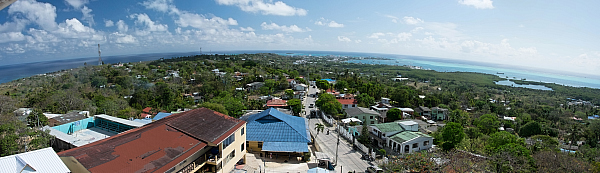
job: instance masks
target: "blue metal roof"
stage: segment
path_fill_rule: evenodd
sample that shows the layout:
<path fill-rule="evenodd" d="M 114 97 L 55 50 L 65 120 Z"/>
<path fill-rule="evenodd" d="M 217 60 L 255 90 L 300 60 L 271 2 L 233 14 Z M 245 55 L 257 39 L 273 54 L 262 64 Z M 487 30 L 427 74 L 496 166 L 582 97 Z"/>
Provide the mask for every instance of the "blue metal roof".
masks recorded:
<path fill-rule="evenodd" d="M 159 120 L 168 116 L 173 115 L 170 113 L 159 112 L 152 120 L 157 121 L 155 120 Z"/>
<path fill-rule="evenodd" d="M 311 139 L 308 132 L 309 128 L 305 118 L 289 115 L 272 108 L 271 108 L 259 113 L 242 118 L 247 122 L 247 134 L 246 139 L 249 141 L 278 142 L 302 142 L 307 143 L 311 141 Z"/>
<path fill-rule="evenodd" d="M 262 151 L 282 152 L 309 152 L 308 148 L 308 144 L 305 142 L 264 142 L 263 144 Z"/>

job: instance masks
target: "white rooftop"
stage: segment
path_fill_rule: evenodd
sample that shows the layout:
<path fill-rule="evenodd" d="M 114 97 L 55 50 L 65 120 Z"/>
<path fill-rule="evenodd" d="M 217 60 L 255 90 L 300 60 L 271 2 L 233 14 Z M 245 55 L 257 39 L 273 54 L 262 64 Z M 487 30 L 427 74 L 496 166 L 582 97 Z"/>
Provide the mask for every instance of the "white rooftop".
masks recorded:
<path fill-rule="evenodd" d="M 363 123 L 362 122 L 362 121 L 356 118 L 348 118 L 340 120 L 344 123 L 355 122 Z"/>
<path fill-rule="evenodd" d="M 0 158 L 0 173 L 31 172 L 47 172 L 58 173 L 65 172 L 63 173 L 71 172 L 51 147 L 46 148 L 19 154 L 7 156 Z"/>
<path fill-rule="evenodd" d="M 404 112 L 413 112 L 415 111 L 411 108 L 397 108 Z"/>
<path fill-rule="evenodd" d="M 109 132 L 96 127 L 80 130 L 70 135 L 49 127 L 44 127 L 44 130 L 50 130 L 50 135 L 52 135 L 61 140 L 74 145 L 74 146 L 78 147 L 91 143 L 116 135 L 116 133 Z"/>
<path fill-rule="evenodd" d="M 400 121 L 402 122 L 397 122 L 403 125 L 410 126 L 414 125 L 418 125 L 418 123 L 414 121 Z"/>
<path fill-rule="evenodd" d="M 145 124 L 138 122 L 136 122 L 124 119 L 111 116 L 103 114 L 99 115 L 95 115 L 95 118 L 100 118 L 108 120 L 119 123 L 126 125 L 128 125 L 134 127 L 140 127 L 144 125 L 146 125 Z"/>

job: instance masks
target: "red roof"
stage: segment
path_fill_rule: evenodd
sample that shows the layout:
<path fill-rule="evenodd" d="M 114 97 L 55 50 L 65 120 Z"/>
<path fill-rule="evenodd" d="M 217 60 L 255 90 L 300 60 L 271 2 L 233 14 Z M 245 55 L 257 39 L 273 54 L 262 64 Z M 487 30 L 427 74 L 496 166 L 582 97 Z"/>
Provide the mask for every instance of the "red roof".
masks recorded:
<path fill-rule="evenodd" d="M 326 92 L 329 93 L 335 93 L 336 91 L 332 89 L 327 89 Z"/>
<path fill-rule="evenodd" d="M 286 100 L 278 99 L 274 99 L 267 101 L 267 107 L 280 107 L 287 106 L 287 102 Z"/>
<path fill-rule="evenodd" d="M 288 82 L 294 81 L 294 79 L 287 79 L 287 83 Z"/>
<path fill-rule="evenodd" d="M 219 143 L 238 129 L 245 124 L 245 122 L 205 108 L 202 108 L 189 111 L 183 113 L 175 114 L 144 126 L 124 132 L 119 134 L 87 145 L 58 153 L 59 156 L 73 156 L 87 169 L 91 172 L 165 172 L 193 154 L 199 151 L 208 145 L 208 143 Z M 192 126 L 193 123 L 199 123 L 199 126 Z"/>
<path fill-rule="evenodd" d="M 357 104 L 357 101 L 354 99 L 337 99 L 338 103 L 339 102 L 343 105 Z"/>
<path fill-rule="evenodd" d="M 143 109 L 143 112 L 150 113 L 150 112 L 152 108 L 151 107 L 147 107 Z"/>

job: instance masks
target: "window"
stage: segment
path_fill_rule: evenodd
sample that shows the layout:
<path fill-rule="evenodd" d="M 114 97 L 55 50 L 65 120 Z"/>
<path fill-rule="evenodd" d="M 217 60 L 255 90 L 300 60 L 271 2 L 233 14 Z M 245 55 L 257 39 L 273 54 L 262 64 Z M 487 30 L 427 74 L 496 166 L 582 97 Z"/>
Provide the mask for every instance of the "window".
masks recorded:
<path fill-rule="evenodd" d="M 429 141 L 424 141 L 423 144 L 423 146 L 427 146 L 429 143 Z"/>
<path fill-rule="evenodd" d="M 239 151 L 244 151 L 246 146 L 246 144 L 242 144 L 241 146 L 241 150 Z"/>
<path fill-rule="evenodd" d="M 258 148 L 261 148 L 261 150 L 263 146 L 263 142 L 258 142 Z"/>
<path fill-rule="evenodd" d="M 371 124 L 374 124 L 374 121 L 371 121 Z"/>
<path fill-rule="evenodd" d="M 372 117 L 371 115 L 369 119 L 373 119 L 373 115 Z"/>
<path fill-rule="evenodd" d="M 418 147 L 418 143 L 414 143 L 412 146 L 412 148 L 417 148 Z"/>
<path fill-rule="evenodd" d="M 241 131 L 241 135 L 244 135 L 245 131 L 245 128 L 242 128 Z"/>
<path fill-rule="evenodd" d="M 235 141 L 235 134 L 232 134 L 232 135 L 228 137 L 228 138 L 223 141 L 223 149 L 224 149 L 228 146 Z"/>

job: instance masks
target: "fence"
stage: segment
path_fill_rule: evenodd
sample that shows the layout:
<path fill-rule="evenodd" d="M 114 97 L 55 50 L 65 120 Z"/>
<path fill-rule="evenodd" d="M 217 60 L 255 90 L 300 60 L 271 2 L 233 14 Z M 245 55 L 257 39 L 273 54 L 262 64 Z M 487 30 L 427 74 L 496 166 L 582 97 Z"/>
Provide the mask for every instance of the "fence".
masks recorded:
<path fill-rule="evenodd" d="M 353 139 L 351 132 L 350 132 L 342 127 L 343 126 L 337 126 L 337 130 L 339 135 L 350 141 L 354 140 Z M 335 121 L 332 117 L 327 116 L 327 115 L 320 111 L 317 112 L 320 113 L 320 117 L 322 118 L 324 122 L 328 123 L 329 125 L 333 125 Z M 369 148 L 356 141 L 355 144 L 356 148 L 364 153 L 369 153 Z"/>

